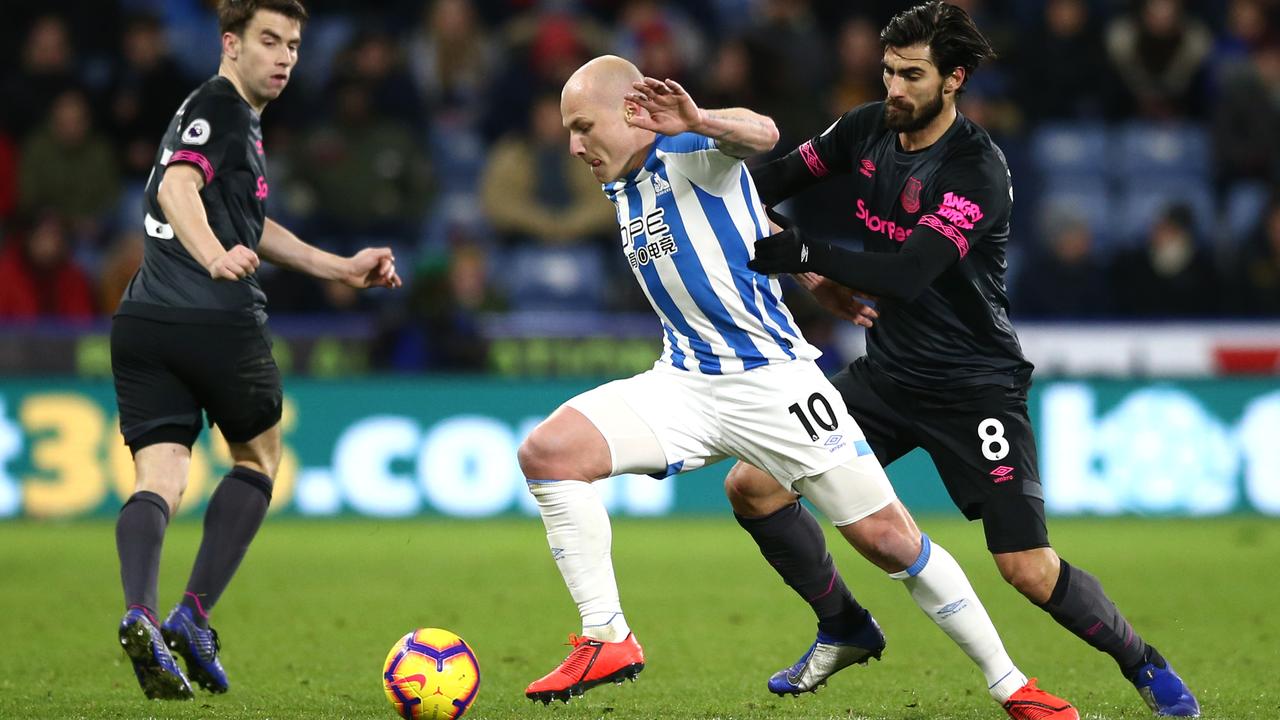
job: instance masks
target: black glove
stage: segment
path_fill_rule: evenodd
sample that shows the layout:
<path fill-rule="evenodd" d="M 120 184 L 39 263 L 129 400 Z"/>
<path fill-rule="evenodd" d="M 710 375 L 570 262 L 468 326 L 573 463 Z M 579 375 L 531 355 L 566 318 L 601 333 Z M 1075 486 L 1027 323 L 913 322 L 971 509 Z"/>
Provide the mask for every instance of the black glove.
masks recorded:
<path fill-rule="evenodd" d="M 771 219 L 784 230 L 755 242 L 755 258 L 748 263 L 749 269 L 764 274 L 799 273 L 812 271 L 823 264 L 821 260 L 829 252 L 829 247 L 826 243 L 816 242 L 804 237 L 792 221 L 770 208 L 766 212 Z"/>

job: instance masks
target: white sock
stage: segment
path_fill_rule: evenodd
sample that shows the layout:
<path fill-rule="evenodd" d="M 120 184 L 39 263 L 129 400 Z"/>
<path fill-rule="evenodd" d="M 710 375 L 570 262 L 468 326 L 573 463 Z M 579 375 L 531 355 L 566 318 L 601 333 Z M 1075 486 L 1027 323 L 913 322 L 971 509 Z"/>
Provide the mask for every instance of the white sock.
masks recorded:
<path fill-rule="evenodd" d="M 630 632 L 622 612 L 611 559 L 611 528 L 607 512 L 595 488 L 591 483 L 579 481 L 542 481 L 530 480 L 529 488 L 536 501 L 545 526 L 552 555 L 579 610 L 583 623 L 582 635 L 606 642 L 618 642 L 624 640 Z"/>
<path fill-rule="evenodd" d="M 944 548 L 933 543 L 922 533 L 922 548 L 916 562 L 904 571 L 891 574 L 891 578 L 903 581 L 914 601 L 978 666 L 984 675 L 991 695 L 1001 705 L 1017 690 L 1027 683 L 1027 678 L 1016 667 L 1008 655 L 988 615 L 960 566 Z"/>

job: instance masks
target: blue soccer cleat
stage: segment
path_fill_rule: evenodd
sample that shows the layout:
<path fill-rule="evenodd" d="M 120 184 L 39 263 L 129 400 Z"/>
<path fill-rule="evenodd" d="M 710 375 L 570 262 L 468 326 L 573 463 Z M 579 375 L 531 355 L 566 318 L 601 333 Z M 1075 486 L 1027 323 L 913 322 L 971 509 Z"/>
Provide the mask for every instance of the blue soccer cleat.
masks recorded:
<path fill-rule="evenodd" d="M 180 603 L 169 615 L 161 629 L 164 638 L 170 648 L 185 659 L 189 675 L 201 688 L 212 693 L 225 693 L 229 688 L 228 679 L 218 657 L 220 645 L 216 631 L 211 628 L 203 629 L 196 624 L 191 609 Z"/>
<path fill-rule="evenodd" d="M 140 607 L 131 607 L 126 613 L 120 624 L 118 632 L 119 640 L 132 665 L 143 692 L 150 699 L 192 699 L 193 693 L 190 684 L 179 668 L 149 612 Z"/>
<path fill-rule="evenodd" d="M 1148 663 L 1139 670 L 1132 681 L 1139 693 L 1157 716 L 1184 717 L 1200 717 L 1200 708 L 1198 702 L 1182 679 L 1166 661 L 1164 668 L 1159 667 L 1154 663 Z"/>
<path fill-rule="evenodd" d="M 872 616 L 866 613 L 867 622 L 857 634 L 847 639 L 837 639 L 819 631 L 814 643 L 800 659 L 790 667 L 775 673 L 768 681 L 768 691 L 778 695 L 798 695 L 803 692 L 815 692 L 817 688 L 825 685 L 830 677 L 841 670 L 855 664 L 867 664 L 871 658 L 879 659 L 886 645 L 884 635 Z"/>

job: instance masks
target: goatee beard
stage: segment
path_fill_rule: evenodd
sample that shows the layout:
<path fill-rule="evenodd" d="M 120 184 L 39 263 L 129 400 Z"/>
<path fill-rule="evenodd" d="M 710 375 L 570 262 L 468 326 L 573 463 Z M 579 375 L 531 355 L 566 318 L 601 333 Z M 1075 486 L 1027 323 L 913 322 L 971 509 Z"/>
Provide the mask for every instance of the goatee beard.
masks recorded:
<path fill-rule="evenodd" d="M 916 132 L 925 128 L 937 117 L 941 114 L 944 105 L 943 95 L 940 91 L 935 99 L 920 109 L 919 114 L 913 117 L 908 111 L 893 107 L 887 101 L 884 107 L 884 117 L 886 125 L 892 131 L 902 133 L 909 133 Z M 891 114 L 891 109 L 897 112 Z"/>

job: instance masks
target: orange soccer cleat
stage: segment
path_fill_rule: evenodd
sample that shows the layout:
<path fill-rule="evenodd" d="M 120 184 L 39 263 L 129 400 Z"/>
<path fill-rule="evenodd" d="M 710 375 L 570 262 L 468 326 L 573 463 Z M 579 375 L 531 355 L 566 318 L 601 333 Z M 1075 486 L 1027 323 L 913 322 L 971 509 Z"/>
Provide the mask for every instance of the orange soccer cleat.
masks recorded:
<path fill-rule="evenodd" d="M 1031 678 L 1025 685 L 1014 693 L 1002 706 L 1013 720 L 1079 720 L 1079 714 L 1070 702 L 1055 696 L 1036 687 L 1037 679 Z"/>
<path fill-rule="evenodd" d="M 527 698 L 548 704 L 553 700 L 560 700 L 567 703 L 572 697 L 582 695 L 587 690 L 598 685 L 611 682 L 620 683 L 625 679 L 634 679 L 644 667 L 644 652 L 632 633 L 620 642 L 607 642 L 569 634 L 569 644 L 575 648 L 556 669 L 529 685 L 525 692 Z"/>

